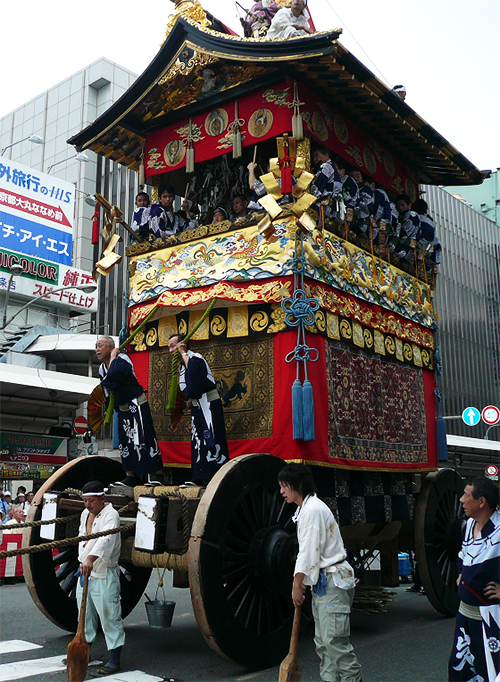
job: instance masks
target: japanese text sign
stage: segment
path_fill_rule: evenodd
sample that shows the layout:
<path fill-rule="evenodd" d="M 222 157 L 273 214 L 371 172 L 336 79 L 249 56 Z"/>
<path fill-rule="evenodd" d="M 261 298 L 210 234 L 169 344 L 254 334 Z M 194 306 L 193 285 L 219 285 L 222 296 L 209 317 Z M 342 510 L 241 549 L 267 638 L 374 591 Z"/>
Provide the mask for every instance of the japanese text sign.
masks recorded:
<path fill-rule="evenodd" d="M 39 172 L 0 156 L 0 246 L 27 255 L 35 255 L 46 260 L 71 266 L 73 230 L 74 199 L 75 189 L 73 185 L 50 175 Z"/>

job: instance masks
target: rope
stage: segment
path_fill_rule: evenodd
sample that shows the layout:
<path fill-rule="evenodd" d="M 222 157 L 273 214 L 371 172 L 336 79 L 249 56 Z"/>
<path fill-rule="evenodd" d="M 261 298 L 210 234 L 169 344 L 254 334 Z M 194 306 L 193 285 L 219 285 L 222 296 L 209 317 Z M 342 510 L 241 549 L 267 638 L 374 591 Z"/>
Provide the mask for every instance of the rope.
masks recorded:
<path fill-rule="evenodd" d="M 15 556 L 31 554 L 63 547 L 66 547 L 78 544 L 80 542 L 86 541 L 120 533 L 130 530 L 135 527 L 135 519 L 134 522 L 121 527 L 99 532 L 93 534 L 64 539 L 59 541 L 55 541 L 8 551 L 0 551 L 0 559 L 9 558 Z"/>
<path fill-rule="evenodd" d="M 132 341 L 135 336 L 145 325 L 153 315 L 156 311 L 157 306 L 155 306 L 139 325 L 136 328 L 123 343 L 121 343 L 119 347 L 119 351 L 121 351 Z M 115 396 L 113 392 L 111 392 L 109 398 L 109 402 L 107 411 L 105 416 L 104 423 L 106 425 L 110 423 L 113 415 L 115 402 Z"/>
<path fill-rule="evenodd" d="M 183 543 L 182 549 L 177 551 L 170 550 L 168 554 L 183 555 L 187 553 L 189 545 L 190 533 L 191 529 L 189 523 L 189 513 L 188 498 L 179 491 L 172 491 L 167 493 L 161 493 L 156 497 L 177 497 L 181 500 L 182 508 Z"/>
<path fill-rule="evenodd" d="M 166 408 L 168 410 L 173 410 L 176 405 L 178 382 L 178 374 L 179 352 L 177 348 L 174 354 L 172 360 L 171 384 L 168 402 Z M 213 298 L 211 302 L 199 320 L 193 328 L 186 336 L 183 341 L 185 343 L 189 341 L 205 320 L 213 308 L 217 299 Z"/>
<path fill-rule="evenodd" d="M 13 526 L 7 527 L 15 531 L 20 529 L 29 528 L 33 528 L 42 526 L 47 525 L 64 523 L 68 521 L 73 520 L 80 518 L 81 513 L 77 513 L 69 516 L 63 517 L 58 517 L 54 519 L 46 520 L 41 520 L 29 522 L 20 523 Z M 130 506 L 131 502 L 130 502 L 118 510 L 118 514 L 124 511 L 130 510 Z M 69 492 L 70 490 L 75 491 L 75 489 L 68 489 L 64 492 Z"/>

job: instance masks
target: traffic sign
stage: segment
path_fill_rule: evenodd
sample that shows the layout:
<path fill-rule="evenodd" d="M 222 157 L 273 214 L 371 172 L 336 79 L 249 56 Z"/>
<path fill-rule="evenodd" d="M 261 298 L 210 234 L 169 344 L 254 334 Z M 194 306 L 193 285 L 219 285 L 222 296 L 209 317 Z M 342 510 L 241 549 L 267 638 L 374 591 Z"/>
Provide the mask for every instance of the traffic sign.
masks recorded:
<path fill-rule="evenodd" d="M 494 425 L 500 422 L 500 412 L 499 408 L 493 405 L 489 405 L 483 409 L 481 414 L 483 422 L 489 425 Z"/>
<path fill-rule="evenodd" d="M 492 464 L 487 466 L 485 471 L 487 476 L 494 479 L 494 480 L 498 480 L 498 467 Z"/>
<path fill-rule="evenodd" d="M 80 435 L 84 435 L 87 431 L 89 427 L 87 419 L 83 416 L 79 416 L 75 418 L 74 423 L 74 429 L 76 433 Z"/>
<path fill-rule="evenodd" d="M 466 425 L 470 426 L 474 426 L 478 424 L 481 418 L 481 415 L 478 409 L 474 407 L 467 407 L 462 414 L 462 419 Z"/>

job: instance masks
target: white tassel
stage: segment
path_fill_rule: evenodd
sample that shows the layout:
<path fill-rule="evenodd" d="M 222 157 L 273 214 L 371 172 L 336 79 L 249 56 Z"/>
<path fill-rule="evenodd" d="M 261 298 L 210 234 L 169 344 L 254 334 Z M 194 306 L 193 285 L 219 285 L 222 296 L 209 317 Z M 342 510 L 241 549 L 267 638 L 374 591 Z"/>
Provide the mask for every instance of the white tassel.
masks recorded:
<path fill-rule="evenodd" d="M 139 168 L 139 186 L 144 187 L 146 183 L 145 174 L 145 170 L 144 161 L 141 161 Z"/>
<path fill-rule="evenodd" d="M 191 143 L 190 143 L 186 151 L 186 173 L 190 174 L 194 172 L 194 148 Z"/>
<path fill-rule="evenodd" d="M 241 133 L 238 125 L 236 125 L 233 135 L 233 159 L 239 159 L 242 155 L 242 142 Z"/>
<path fill-rule="evenodd" d="M 292 136 L 298 141 L 302 141 L 304 137 L 303 124 L 302 113 L 295 112 L 292 118 Z"/>

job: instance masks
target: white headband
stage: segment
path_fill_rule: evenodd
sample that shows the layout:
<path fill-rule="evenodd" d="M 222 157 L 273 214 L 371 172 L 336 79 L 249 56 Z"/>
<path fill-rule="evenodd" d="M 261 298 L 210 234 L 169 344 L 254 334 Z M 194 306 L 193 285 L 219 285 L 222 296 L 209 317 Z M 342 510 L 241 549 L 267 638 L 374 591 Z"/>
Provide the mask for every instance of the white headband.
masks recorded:
<path fill-rule="evenodd" d="M 105 492 L 90 492 L 88 493 L 82 493 L 82 497 L 99 496 L 104 496 L 105 494 Z"/>

